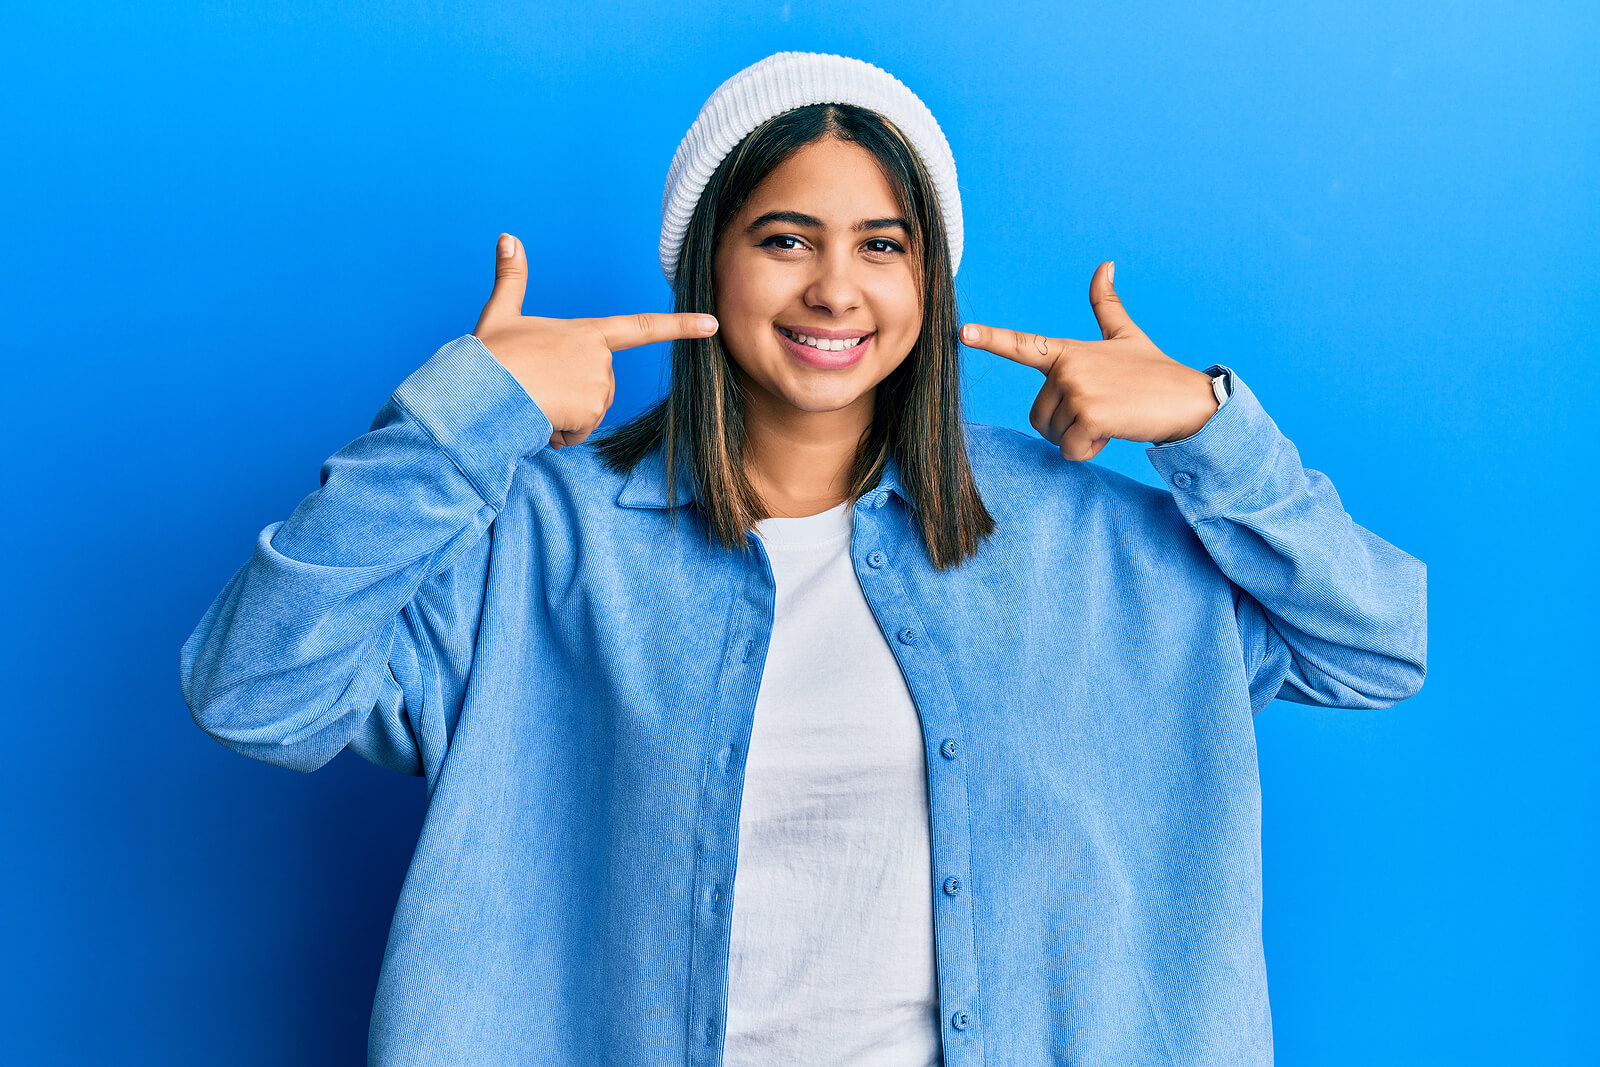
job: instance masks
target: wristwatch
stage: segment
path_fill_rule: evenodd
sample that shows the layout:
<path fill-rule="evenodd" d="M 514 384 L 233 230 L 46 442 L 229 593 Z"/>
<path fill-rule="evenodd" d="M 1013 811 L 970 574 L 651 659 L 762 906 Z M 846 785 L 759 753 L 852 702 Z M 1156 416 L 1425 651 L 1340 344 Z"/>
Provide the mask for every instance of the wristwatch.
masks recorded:
<path fill-rule="evenodd" d="M 1211 381 L 1213 392 L 1219 407 L 1231 396 L 1232 390 L 1231 374 L 1226 370 L 1221 373 L 1212 377 Z"/>

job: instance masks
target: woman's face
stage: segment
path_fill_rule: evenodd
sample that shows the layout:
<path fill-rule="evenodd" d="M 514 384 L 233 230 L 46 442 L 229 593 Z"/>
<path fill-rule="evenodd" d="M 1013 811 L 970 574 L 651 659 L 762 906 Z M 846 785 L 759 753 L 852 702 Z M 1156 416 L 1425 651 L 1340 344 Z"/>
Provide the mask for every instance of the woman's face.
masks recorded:
<path fill-rule="evenodd" d="M 902 219 L 891 187 L 873 155 L 862 146 L 829 136 L 800 148 L 758 185 L 723 234 L 713 260 L 719 335 L 749 386 L 752 415 L 839 411 L 857 404 L 870 416 L 875 387 L 905 359 L 921 332 L 922 296 L 913 273 L 912 219 Z M 812 345 L 836 348 L 863 334 L 867 338 L 848 350 L 826 351 Z"/>

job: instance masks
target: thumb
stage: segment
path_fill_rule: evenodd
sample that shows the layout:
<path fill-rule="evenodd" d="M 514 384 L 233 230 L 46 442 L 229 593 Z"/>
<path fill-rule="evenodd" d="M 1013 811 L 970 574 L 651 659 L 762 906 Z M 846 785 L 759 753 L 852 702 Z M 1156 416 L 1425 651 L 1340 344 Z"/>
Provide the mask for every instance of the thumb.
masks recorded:
<path fill-rule="evenodd" d="M 479 322 L 492 318 L 521 317 L 527 281 L 527 267 L 524 249 L 519 240 L 510 234 L 502 233 L 498 241 L 494 287 Z"/>
<path fill-rule="evenodd" d="M 1095 316 L 1102 332 L 1103 339 L 1108 340 L 1131 333 L 1136 334 L 1140 332 L 1131 319 L 1112 285 L 1114 262 L 1106 262 L 1091 279 L 1090 298 Z"/>

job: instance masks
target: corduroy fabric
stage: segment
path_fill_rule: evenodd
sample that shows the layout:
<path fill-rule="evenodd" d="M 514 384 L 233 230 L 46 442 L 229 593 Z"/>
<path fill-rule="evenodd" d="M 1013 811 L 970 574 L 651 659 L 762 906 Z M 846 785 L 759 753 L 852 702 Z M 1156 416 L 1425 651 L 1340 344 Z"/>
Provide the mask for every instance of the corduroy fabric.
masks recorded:
<path fill-rule="evenodd" d="M 904 133 L 931 175 L 947 231 L 952 274 L 959 268 L 963 244 L 962 214 L 955 164 L 949 144 L 930 110 L 909 88 L 883 69 L 859 59 L 824 53 L 782 52 L 765 58 L 728 78 L 707 100 L 676 151 L 664 188 L 659 253 L 662 270 L 669 283 L 674 282 L 678 253 L 697 202 L 718 165 L 742 139 L 768 119 L 798 107 L 818 103 L 845 103 L 869 108 L 889 119 Z"/>
<path fill-rule="evenodd" d="M 773 637 L 777 585 L 758 536 L 748 556 L 708 541 L 686 477 L 668 498 L 659 447 L 626 477 L 608 470 L 592 441 L 552 451 L 550 420 L 478 338 L 450 341 L 400 384 L 365 432 L 324 462 L 320 484 L 286 520 L 266 526 L 179 652 L 181 689 L 197 725 L 234 752 L 309 773 L 345 751 L 426 780 L 427 812 L 395 911 L 371 1017 L 372 1067 L 471 1063 L 479 1067 L 715 1067 L 722 1062 L 740 811 L 756 703 Z M 962 567 L 934 570 L 913 521 L 915 505 L 892 458 L 878 486 L 853 503 L 849 563 L 917 708 L 928 780 L 932 914 L 944 1065 L 1266 1067 L 1273 1055 L 1262 928 L 1261 800 L 1252 717 L 1276 697 L 1329 709 L 1385 709 L 1419 690 L 1426 670 L 1426 566 L 1351 520 L 1328 477 L 1308 467 L 1237 373 L 1233 393 L 1194 436 L 1145 450 L 1162 484 L 1148 485 L 1092 462 L 1071 462 L 1036 434 L 965 422 L 974 481 L 998 528 Z"/>

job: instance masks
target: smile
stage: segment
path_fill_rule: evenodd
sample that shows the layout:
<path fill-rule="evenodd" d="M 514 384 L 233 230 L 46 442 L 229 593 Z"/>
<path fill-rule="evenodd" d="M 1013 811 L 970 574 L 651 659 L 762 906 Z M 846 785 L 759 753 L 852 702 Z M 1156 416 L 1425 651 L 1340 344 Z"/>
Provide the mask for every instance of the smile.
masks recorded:
<path fill-rule="evenodd" d="M 814 369 L 839 370 L 853 366 L 861 360 L 875 337 L 875 332 L 858 338 L 842 339 L 820 339 L 797 334 L 775 325 L 775 330 L 783 346 L 797 362 Z"/>
<path fill-rule="evenodd" d="M 795 341 L 823 351 L 844 351 L 855 347 L 866 340 L 870 334 L 855 338 L 845 339 L 834 339 L 818 338 L 794 332 L 780 326 L 778 329 L 786 336 Z"/>

